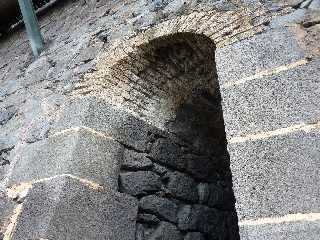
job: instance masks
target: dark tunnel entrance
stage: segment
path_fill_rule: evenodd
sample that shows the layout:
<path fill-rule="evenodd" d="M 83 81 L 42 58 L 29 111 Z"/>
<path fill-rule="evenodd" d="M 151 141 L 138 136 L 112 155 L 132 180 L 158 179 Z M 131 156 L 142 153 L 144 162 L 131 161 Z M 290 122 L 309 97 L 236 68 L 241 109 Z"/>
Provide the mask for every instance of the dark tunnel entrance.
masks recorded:
<path fill-rule="evenodd" d="M 235 200 L 232 188 L 232 178 L 221 104 L 221 100 L 215 65 L 215 47 L 212 41 L 203 35 L 188 33 L 179 33 L 172 35 L 158 38 L 140 47 L 136 54 L 131 54 L 129 59 L 122 60 L 112 67 L 113 77 L 120 82 L 113 84 L 122 92 L 127 92 L 121 101 L 121 105 L 145 120 L 145 125 L 139 127 L 148 129 L 147 143 L 147 151 L 140 151 L 131 147 L 125 150 L 119 182 L 120 191 L 129 194 L 139 199 L 139 208 L 136 233 L 136 240 L 160 239 L 211 240 L 230 240 L 239 239 L 237 219 L 235 208 Z M 123 85 L 123 78 L 127 79 L 127 83 Z"/>

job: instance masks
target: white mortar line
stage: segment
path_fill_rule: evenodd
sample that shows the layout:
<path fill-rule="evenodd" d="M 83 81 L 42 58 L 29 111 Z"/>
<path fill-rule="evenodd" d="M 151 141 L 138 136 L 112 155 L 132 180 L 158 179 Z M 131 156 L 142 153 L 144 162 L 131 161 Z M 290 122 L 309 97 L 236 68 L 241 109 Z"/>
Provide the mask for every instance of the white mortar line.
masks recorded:
<path fill-rule="evenodd" d="M 309 132 L 312 130 L 316 129 L 320 129 L 320 120 L 319 122 L 312 124 L 302 124 L 292 125 L 288 127 L 284 128 L 282 128 L 266 132 L 260 132 L 243 136 L 239 136 L 230 138 L 227 143 L 239 143 L 249 141 L 253 141 L 263 139 L 265 139 L 281 135 L 285 135 L 296 132 L 300 131 Z"/>
<path fill-rule="evenodd" d="M 56 132 L 51 135 L 48 136 L 50 137 L 54 137 L 65 134 L 74 132 L 78 132 L 82 130 L 86 131 L 98 136 L 110 139 L 114 139 L 112 137 L 103 132 L 98 131 L 92 128 L 91 128 L 84 126 L 78 126 L 74 127 L 68 128 L 58 132 Z"/>
<path fill-rule="evenodd" d="M 262 78 L 267 76 L 274 75 L 280 73 L 284 71 L 288 71 L 289 70 L 308 63 L 308 60 L 304 59 L 301 59 L 301 60 L 291 63 L 279 66 L 271 69 L 267 69 L 259 72 L 253 75 L 246 77 L 242 79 L 237 80 L 229 81 L 226 83 L 221 85 L 220 89 L 226 89 L 237 85 L 244 84 L 245 82 L 253 80 Z"/>
<path fill-rule="evenodd" d="M 11 198 L 13 198 L 17 196 L 22 194 L 24 198 L 27 194 L 30 189 L 31 189 L 33 184 L 53 180 L 57 178 L 64 177 L 68 177 L 72 179 L 78 180 L 81 183 L 90 188 L 94 190 L 98 190 L 99 191 L 104 189 L 104 187 L 97 183 L 71 174 L 61 174 L 59 175 L 55 175 L 50 177 L 32 180 L 28 182 L 22 182 L 12 186 L 9 188 L 7 188 L 7 196 Z"/>
<path fill-rule="evenodd" d="M 253 226 L 271 224 L 278 224 L 294 222 L 309 222 L 320 221 L 320 213 L 298 213 L 294 214 L 290 214 L 283 216 L 274 217 L 257 219 L 253 220 L 245 220 L 238 222 L 239 226 Z"/>
<path fill-rule="evenodd" d="M 16 227 L 19 217 L 22 212 L 23 208 L 23 204 L 19 204 L 14 210 L 13 214 L 10 219 L 10 222 L 5 231 L 3 240 L 11 240 L 13 236 L 13 233 Z"/>

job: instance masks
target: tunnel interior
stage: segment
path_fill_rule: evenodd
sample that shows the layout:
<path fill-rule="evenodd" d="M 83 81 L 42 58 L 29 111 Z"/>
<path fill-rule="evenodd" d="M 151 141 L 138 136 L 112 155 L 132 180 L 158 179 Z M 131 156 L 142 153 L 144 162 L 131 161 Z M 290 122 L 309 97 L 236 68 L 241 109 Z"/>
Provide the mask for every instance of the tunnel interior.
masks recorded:
<path fill-rule="evenodd" d="M 140 46 L 134 53 L 130 53 L 126 59 L 122 59 L 110 68 L 112 77 L 105 85 L 114 97 L 114 103 L 120 105 L 140 118 L 144 124 L 139 126 L 140 130 L 147 132 L 146 139 L 147 150 L 143 151 L 130 147 L 125 148 L 119 179 L 119 191 L 130 195 L 138 199 L 139 203 L 138 216 L 136 222 L 136 240 L 150 239 L 227 240 L 239 239 L 239 235 L 235 205 L 235 200 L 232 187 L 232 178 L 221 104 L 221 100 L 215 64 L 215 45 L 210 39 L 203 35 L 188 33 L 179 33 L 158 38 Z"/>

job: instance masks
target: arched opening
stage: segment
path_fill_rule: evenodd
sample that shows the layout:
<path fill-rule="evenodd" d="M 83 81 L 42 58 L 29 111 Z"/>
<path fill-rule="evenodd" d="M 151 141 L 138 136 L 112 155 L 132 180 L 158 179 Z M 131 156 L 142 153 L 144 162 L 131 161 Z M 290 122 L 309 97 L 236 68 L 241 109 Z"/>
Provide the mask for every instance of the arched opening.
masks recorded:
<path fill-rule="evenodd" d="M 178 33 L 172 35 L 160 37 L 140 46 L 126 58 L 120 60 L 110 68 L 110 78 L 105 86 L 112 94 L 112 101 L 144 120 L 145 125 L 140 128 L 148 128 L 148 146 L 147 151 L 140 151 L 131 147 L 125 150 L 119 182 L 121 192 L 127 193 L 137 198 L 139 202 L 136 235 L 137 240 L 159 239 L 216 240 L 239 239 L 232 186 L 232 179 L 221 105 L 221 100 L 215 65 L 215 45 L 207 36 L 190 33 Z"/>

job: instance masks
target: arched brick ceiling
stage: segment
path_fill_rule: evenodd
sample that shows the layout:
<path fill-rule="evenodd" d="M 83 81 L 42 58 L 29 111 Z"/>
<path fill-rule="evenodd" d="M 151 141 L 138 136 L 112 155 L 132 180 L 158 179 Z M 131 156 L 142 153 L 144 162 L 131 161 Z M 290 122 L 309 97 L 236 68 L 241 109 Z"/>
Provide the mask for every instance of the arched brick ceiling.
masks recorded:
<path fill-rule="evenodd" d="M 194 91 L 205 89 L 212 94 L 217 86 L 214 52 L 216 47 L 220 47 L 259 32 L 263 30 L 265 22 L 269 20 L 269 16 L 264 10 L 258 10 L 254 12 L 243 10 L 235 12 L 219 12 L 215 11 L 207 12 L 197 12 L 164 22 L 130 39 L 115 43 L 109 52 L 104 53 L 98 60 L 96 71 L 85 76 L 84 81 L 75 88 L 74 95 L 85 94 L 98 95 L 113 104 L 128 111 L 145 120 L 160 127 L 167 121 L 173 118 L 176 110 L 190 95 Z"/>

